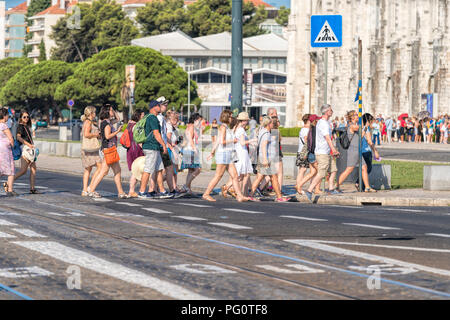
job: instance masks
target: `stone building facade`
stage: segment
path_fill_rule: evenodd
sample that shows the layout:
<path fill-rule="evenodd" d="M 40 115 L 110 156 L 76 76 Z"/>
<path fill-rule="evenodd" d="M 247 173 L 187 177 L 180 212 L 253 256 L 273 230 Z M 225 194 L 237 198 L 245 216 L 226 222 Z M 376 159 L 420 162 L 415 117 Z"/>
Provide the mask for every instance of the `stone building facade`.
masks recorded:
<path fill-rule="evenodd" d="M 301 118 L 304 113 L 319 113 L 320 107 L 324 102 L 325 49 L 310 47 L 310 16 L 338 14 L 343 15 L 343 46 L 339 48 L 330 48 L 328 58 L 328 101 L 334 108 L 336 116 L 342 116 L 348 111 L 358 107 L 354 101 L 356 96 L 358 80 L 358 36 L 363 42 L 363 112 L 369 112 L 374 115 L 397 116 L 402 113 L 416 114 L 425 109 L 424 102 L 425 94 L 433 94 L 433 114 L 450 113 L 450 35 L 449 31 L 450 17 L 450 1 L 446 0 L 291 0 L 291 12 L 287 33 L 289 45 L 288 56 L 287 100 L 287 114 L 293 114 L 286 126 L 297 126 L 302 124 Z"/>

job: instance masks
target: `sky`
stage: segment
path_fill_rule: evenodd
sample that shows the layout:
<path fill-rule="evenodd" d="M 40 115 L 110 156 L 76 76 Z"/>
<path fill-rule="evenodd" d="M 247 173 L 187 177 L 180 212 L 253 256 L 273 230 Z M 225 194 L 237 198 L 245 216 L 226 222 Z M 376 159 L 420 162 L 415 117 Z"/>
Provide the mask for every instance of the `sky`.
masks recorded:
<path fill-rule="evenodd" d="M 27 0 L 8 0 L 4 1 L 6 2 L 6 9 L 12 8 L 26 1 Z"/>
<path fill-rule="evenodd" d="M 265 2 L 269 4 L 277 7 L 284 6 L 288 8 L 290 8 L 290 4 L 291 0 L 264 0 Z"/>

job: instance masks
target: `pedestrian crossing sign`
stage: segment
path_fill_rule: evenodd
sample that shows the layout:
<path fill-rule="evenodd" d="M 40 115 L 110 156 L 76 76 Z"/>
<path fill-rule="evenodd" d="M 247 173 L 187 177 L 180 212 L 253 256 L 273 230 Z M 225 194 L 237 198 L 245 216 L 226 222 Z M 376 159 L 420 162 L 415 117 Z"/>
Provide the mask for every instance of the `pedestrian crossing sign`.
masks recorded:
<path fill-rule="evenodd" d="M 342 47 L 342 15 L 312 15 L 311 18 L 311 47 Z"/>

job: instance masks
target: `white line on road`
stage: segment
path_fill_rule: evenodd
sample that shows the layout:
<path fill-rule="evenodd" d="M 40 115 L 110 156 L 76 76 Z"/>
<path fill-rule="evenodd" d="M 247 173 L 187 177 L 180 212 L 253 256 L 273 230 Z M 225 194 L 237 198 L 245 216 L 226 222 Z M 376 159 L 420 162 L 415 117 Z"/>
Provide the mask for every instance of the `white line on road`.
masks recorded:
<path fill-rule="evenodd" d="M 223 210 L 235 212 L 244 213 L 262 214 L 265 212 L 255 211 L 246 210 L 238 209 L 228 208 L 224 208 Z"/>
<path fill-rule="evenodd" d="M 171 212 L 156 208 L 144 208 L 142 209 L 153 213 L 165 214 L 169 214 L 173 212 Z"/>
<path fill-rule="evenodd" d="M 188 203 L 178 203 L 179 205 L 183 205 L 195 207 L 204 208 L 211 208 L 212 206 L 207 205 L 203 205 Z"/>
<path fill-rule="evenodd" d="M 325 219 L 311 218 L 295 216 L 288 216 L 282 215 L 284 216 L 279 216 L 281 217 L 295 219 L 311 221 L 329 221 Z"/>
<path fill-rule="evenodd" d="M 182 287 L 143 273 L 112 262 L 107 261 L 87 253 L 60 244 L 55 242 L 20 242 L 12 242 L 23 247 L 43 254 L 72 265 L 76 265 L 120 280 L 154 290 L 168 297 L 185 300 L 205 300 L 210 299 Z"/>
<path fill-rule="evenodd" d="M 125 213 L 104 213 L 104 214 L 109 216 L 124 217 L 144 217 L 141 215 Z"/>
<path fill-rule="evenodd" d="M 342 223 L 345 225 L 357 226 L 371 228 L 387 230 L 401 230 L 400 228 L 388 227 L 383 226 L 369 225 L 364 224 L 348 223 Z"/>
<path fill-rule="evenodd" d="M 206 221 L 207 219 L 195 217 L 187 216 L 174 216 L 174 218 L 179 218 L 192 221 Z"/>
<path fill-rule="evenodd" d="M 95 201 L 100 202 L 108 202 L 112 201 L 112 200 L 104 198 L 91 198 Z"/>
<path fill-rule="evenodd" d="M 287 264 L 286 266 L 293 268 L 294 270 L 289 269 L 285 268 L 282 268 L 270 265 L 257 265 L 255 266 L 269 271 L 273 271 L 278 273 L 289 274 L 306 274 L 317 273 L 321 273 L 325 272 L 323 270 L 311 268 L 303 265 L 297 264 Z"/>
<path fill-rule="evenodd" d="M 450 250 L 444 249 L 437 249 L 427 248 L 415 247 L 395 246 L 387 245 L 367 244 L 363 243 L 343 242 L 334 241 L 318 240 L 307 240 L 311 242 L 312 242 L 328 244 L 334 244 L 347 245 L 356 246 L 375 247 L 393 249 L 407 250 L 414 251 L 436 252 L 443 253 L 450 253 Z"/>
<path fill-rule="evenodd" d="M 233 229 L 251 229 L 253 228 L 249 227 L 233 224 L 223 223 L 207 223 L 213 225 L 220 226 Z"/>
<path fill-rule="evenodd" d="M 30 278 L 40 276 L 49 276 L 53 275 L 53 273 L 41 268 L 40 268 L 36 266 L 32 267 L 26 267 L 12 268 L 0 269 L 0 277 L 9 278 Z"/>
<path fill-rule="evenodd" d="M 31 237 L 46 238 L 46 236 L 40 234 L 33 231 L 33 230 L 17 228 L 13 228 L 12 230 L 23 235 L 28 236 L 26 237 Z"/>
<path fill-rule="evenodd" d="M 379 262 L 387 264 L 392 264 L 408 268 L 412 268 L 423 271 L 446 276 L 450 276 L 450 271 L 448 270 L 434 268 L 398 260 L 380 256 L 347 249 L 344 249 L 315 242 L 309 240 L 295 239 L 293 240 L 284 240 L 284 241 L 296 244 L 302 246 L 329 252 L 340 255 L 343 255 L 355 257 L 371 261 Z"/>
<path fill-rule="evenodd" d="M 68 215 L 59 213 L 53 212 L 47 212 L 47 214 L 57 216 L 65 217 Z"/>
<path fill-rule="evenodd" d="M 6 233 L 0 232 L 0 238 L 16 238 L 14 237 L 16 236 L 12 235 Z"/>
<path fill-rule="evenodd" d="M 383 208 L 383 210 L 392 211 L 397 211 L 414 212 L 418 212 L 420 213 L 427 212 L 429 211 L 423 210 L 409 209 L 393 208 Z"/>
<path fill-rule="evenodd" d="M 10 222 L 6 220 L 0 219 L 0 225 L 5 226 L 17 226 L 17 224 Z"/>
<path fill-rule="evenodd" d="M 132 203 L 126 202 L 116 202 L 116 204 L 126 205 L 132 207 L 140 207 L 143 205 L 139 204 Z"/>
<path fill-rule="evenodd" d="M 442 234 L 430 233 L 426 233 L 426 235 L 433 236 L 441 237 L 450 238 L 450 235 L 446 234 Z"/>
<path fill-rule="evenodd" d="M 0 216 L 20 216 L 22 215 L 17 213 L 11 212 L 0 212 Z"/>
<path fill-rule="evenodd" d="M 84 217 L 85 215 L 86 214 L 82 214 L 77 212 L 67 212 L 68 215 L 73 216 L 80 217 Z"/>

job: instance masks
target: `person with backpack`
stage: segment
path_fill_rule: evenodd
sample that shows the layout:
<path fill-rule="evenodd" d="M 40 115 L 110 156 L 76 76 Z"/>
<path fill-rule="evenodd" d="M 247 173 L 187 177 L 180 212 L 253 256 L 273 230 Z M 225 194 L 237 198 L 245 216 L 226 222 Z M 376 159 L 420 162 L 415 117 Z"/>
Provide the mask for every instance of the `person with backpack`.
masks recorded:
<path fill-rule="evenodd" d="M 161 127 L 157 116 L 161 111 L 161 106 L 159 102 L 155 100 L 152 100 L 149 105 L 150 114 L 141 120 L 145 120 L 145 141 L 142 146 L 145 156 L 145 165 L 141 180 L 140 191 L 139 189 L 138 197 L 144 199 L 157 197 L 161 199 L 174 197 L 170 193 L 165 190 L 163 182 L 163 174 L 164 166 L 161 154 L 168 154 L 167 148 L 161 135 Z M 153 178 L 154 189 L 151 185 L 148 193 L 145 192 L 150 178 Z M 159 195 L 156 191 L 156 185 L 159 189 Z M 135 126 L 138 126 L 140 122 Z"/>
<path fill-rule="evenodd" d="M 320 182 L 326 176 L 328 172 L 330 172 L 329 185 L 329 193 L 334 194 L 341 193 L 334 189 L 334 182 L 337 172 L 336 159 L 339 155 L 339 153 L 336 149 L 331 139 L 332 135 L 332 129 L 329 120 L 333 114 L 332 107 L 328 104 L 326 104 L 321 107 L 322 118 L 318 122 L 316 126 L 315 148 L 314 151 L 318 165 L 318 172 L 305 193 L 309 201 L 313 203 L 312 196 L 312 192 Z"/>
<path fill-rule="evenodd" d="M 84 170 L 83 177 L 83 188 L 81 196 L 89 196 L 90 189 L 89 186 L 89 178 L 92 170 L 95 166 L 96 168 L 91 180 L 91 187 L 97 176 L 100 172 L 102 162 L 99 154 L 100 146 L 98 139 L 100 136 L 99 130 L 94 121 L 96 114 L 96 108 L 92 106 L 89 106 L 84 109 L 84 115 L 80 118 L 83 122 L 82 131 L 82 136 L 81 159 Z"/>
<path fill-rule="evenodd" d="M 308 147 L 308 137 L 311 131 L 311 138 L 315 131 L 315 127 L 319 117 L 313 114 L 305 114 L 302 119 L 304 123 L 304 127 L 300 130 L 299 135 L 299 145 L 296 164 L 299 168 L 297 177 L 296 182 L 296 189 L 298 194 L 305 195 L 305 193 L 302 189 L 303 185 L 308 181 L 312 179 L 317 173 L 318 169 L 317 164 L 314 153 L 309 152 Z M 319 184 L 316 188 L 316 194 L 321 192 L 318 190 Z M 310 170 L 309 174 L 305 176 L 308 167 Z"/>
<path fill-rule="evenodd" d="M 103 158 L 100 171 L 91 184 L 89 192 L 89 196 L 95 198 L 100 198 L 101 196 L 96 190 L 99 184 L 108 173 L 111 168 L 114 173 L 114 180 L 118 193 L 118 199 L 124 199 L 129 197 L 124 193 L 121 182 L 121 168 L 119 163 L 120 159 L 117 150 L 117 135 L 122 131 L 122 125 L 115 131 L 113 124 L 118 121 L 119 117 L 117 112 L 110 105 L 106 105 L 101 108 L 99 115 L 100 125 L 101 149 L 103 154 Z"/>
<path fill-rule="evenodd" d="M 132 165 L 135 160 L 140 157 L 145 155 L 142 148 L 139 144 L 137 144 L 133 137 L 133 129 L 138 121 L 144 118 L 145 114 L 142 110 L 136 110 L 133 114 L 127 125 L 127 127 L 122 136 L 120 142 L 127 150 L 127 164 L 131 174 L 129 182 L 129 187 L 128 198 L 135 198 L 139 196 L 135 191 L 137 180 L 133 173 L 132 169 Z"/>
<path fill-rule="evenodd" d="M 13 190 L 13 188 L 15 167 L 14 162 L 12 151 L 14 144 L 14 140 L 10 130 L 8 127 L 7 122 L 9 118 L 9 114 L 7 108 L 0 108 L 0 176 L 4 175 L 8 177 L 6 182 L 3 185 L 6 195 L 10 197 L 19 195 Z"/>
<path fill-rule="evenodd" d="M 358 113 L 353 110 L 348 112 L 346 116 L 348 121 L 348 125 L 345 132 L 340 136 L 339 142 L 342 148 L 347 151 L 347 159 L 346 168 L 340 175 L 338 179 L 336 188 L 337 192 L 340 192 L 340 187 L 342 184 L 353 171 L 355 167 L 359 165 L 359 127 L 358 123 L 359 119 Z"/>
<path fill-rule="evenodd" d="M 30 168 L 30 194 L 39 194 L 40 192 L 36 190 L 35 185 L 36 175 L 37 169 L 36 165 L 37 149 L 34 145 L 34 142 L 32 138 L 31 125 L 31 121 L 30 116 L 28 112 L 23 110 L 20 114 L 19 121 L 19 125 L 17 129 L 17 140 L 21 146 L 22 152 L 20 160 L 21 160 L 21 166 L 19 172 L 16 173 L 14 180 L 15 181 L 27 172 L 28 168 Z"/>

